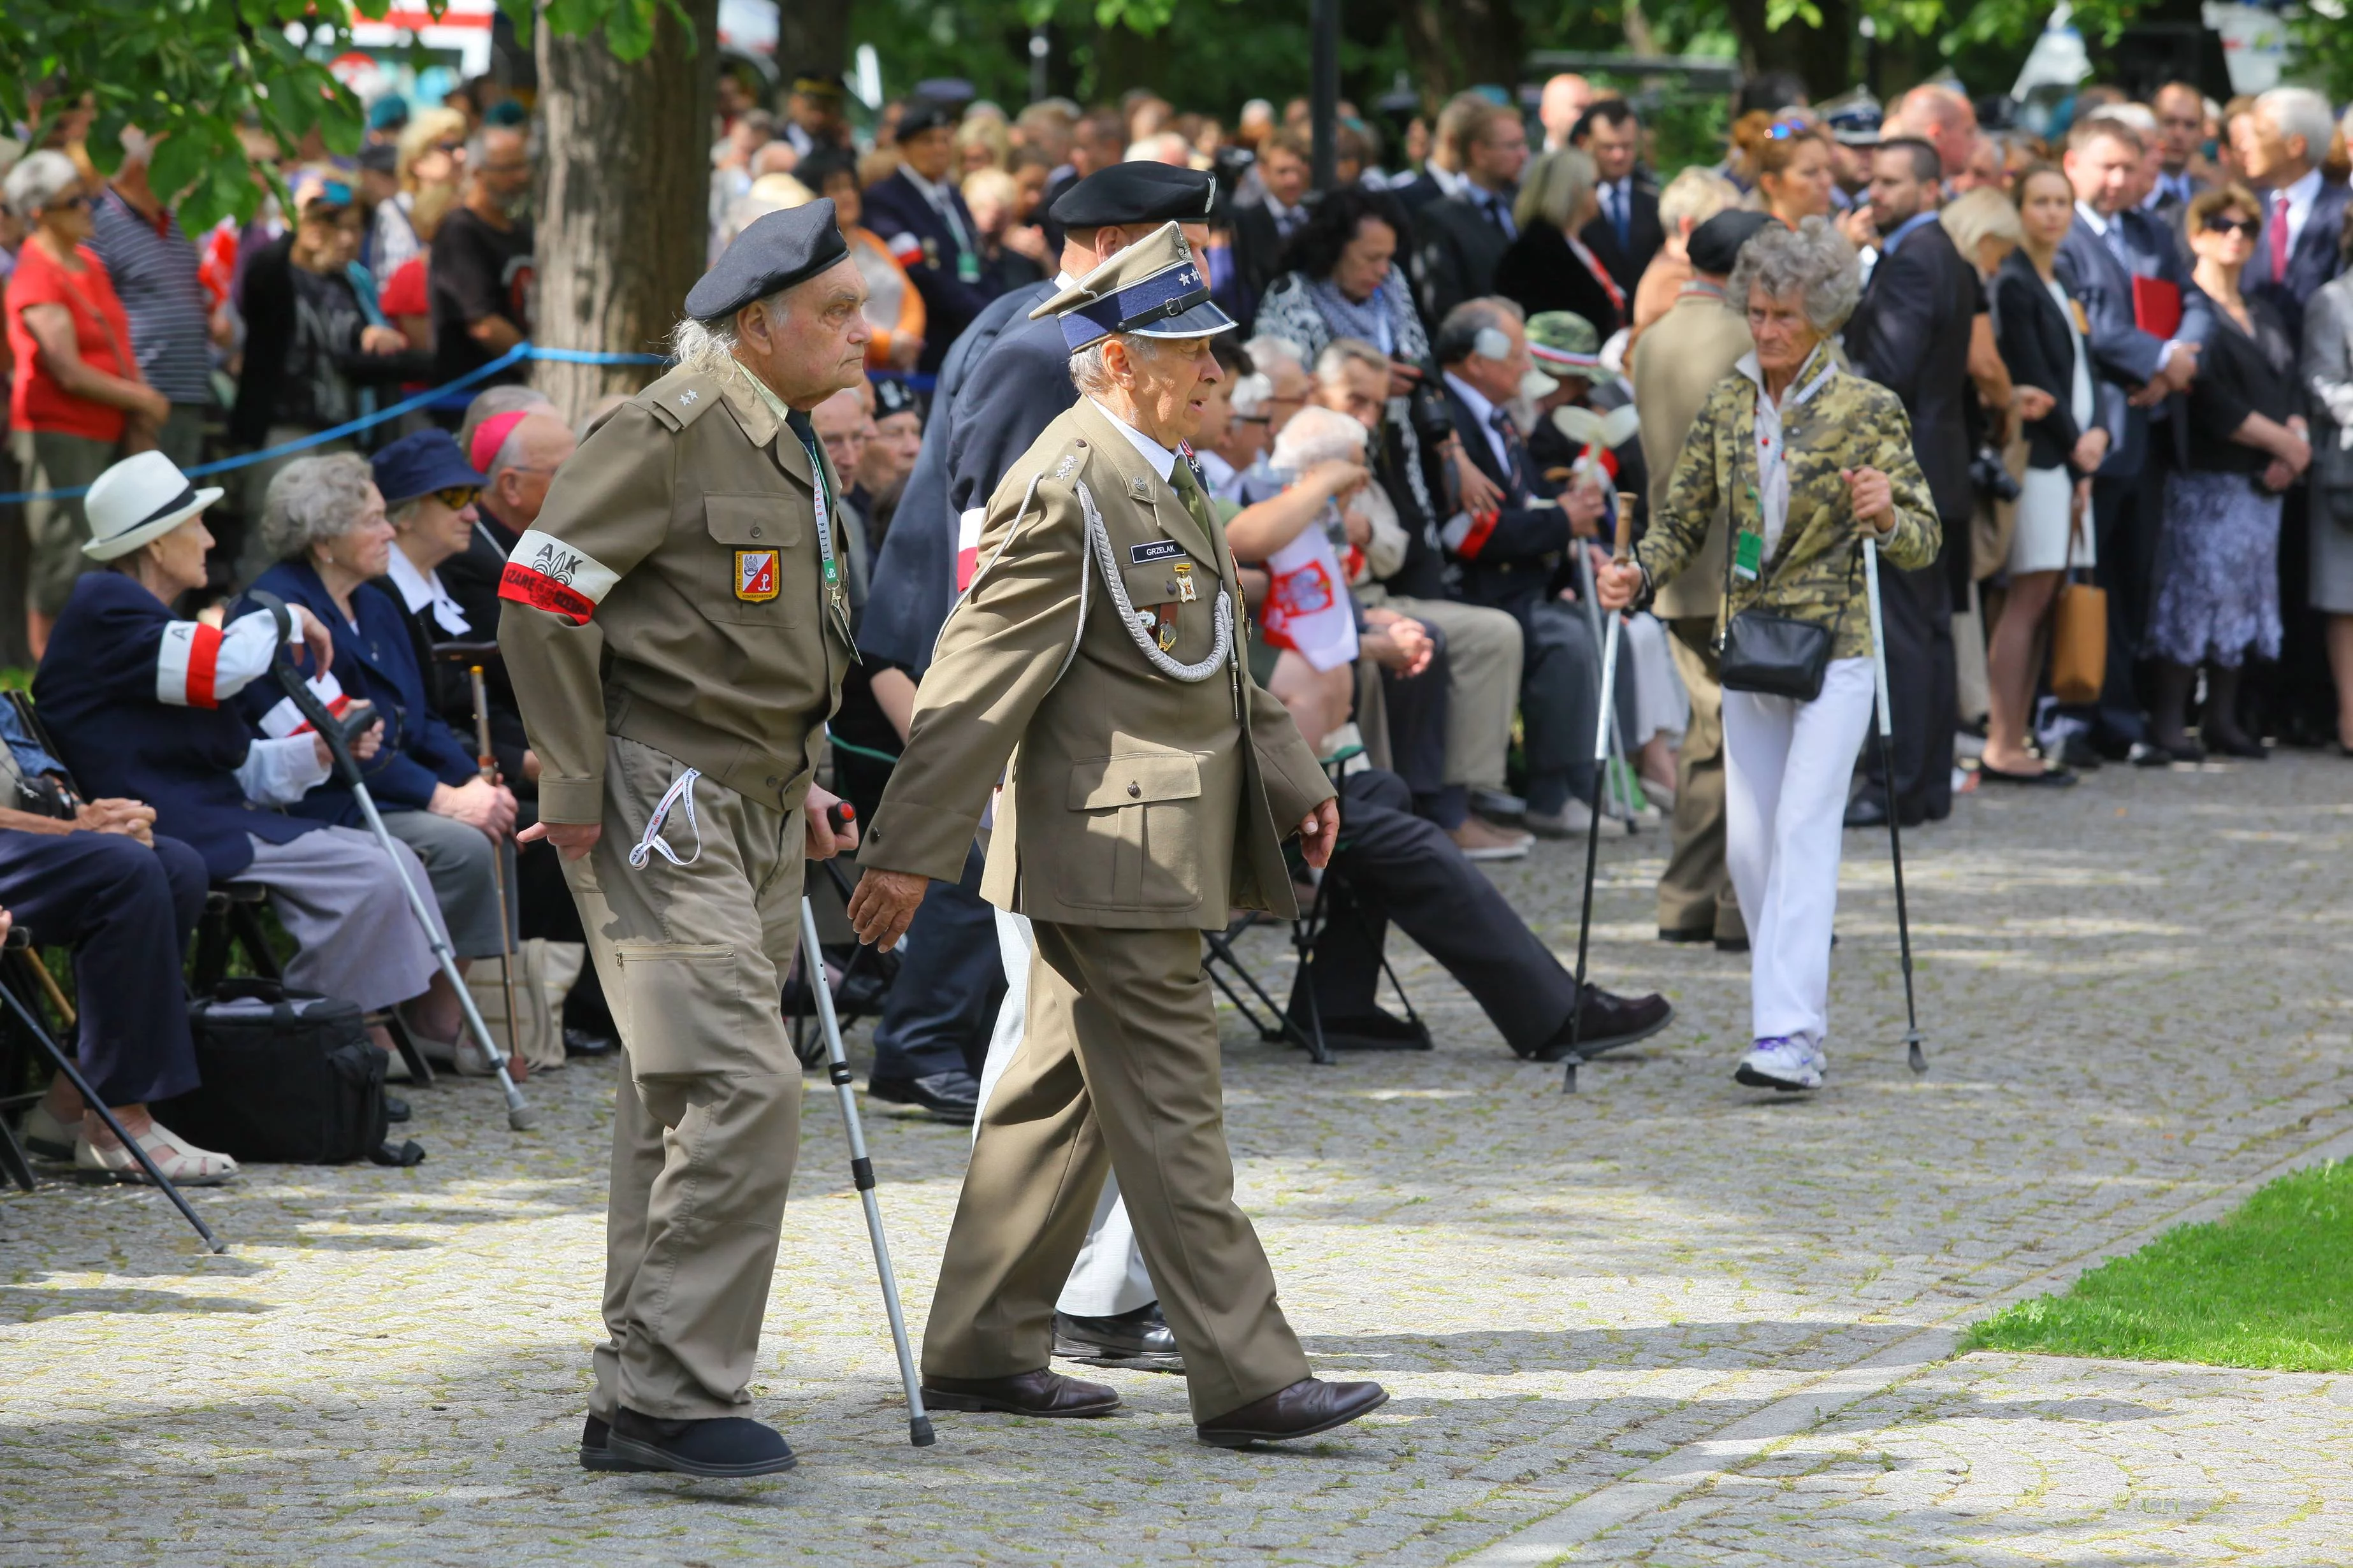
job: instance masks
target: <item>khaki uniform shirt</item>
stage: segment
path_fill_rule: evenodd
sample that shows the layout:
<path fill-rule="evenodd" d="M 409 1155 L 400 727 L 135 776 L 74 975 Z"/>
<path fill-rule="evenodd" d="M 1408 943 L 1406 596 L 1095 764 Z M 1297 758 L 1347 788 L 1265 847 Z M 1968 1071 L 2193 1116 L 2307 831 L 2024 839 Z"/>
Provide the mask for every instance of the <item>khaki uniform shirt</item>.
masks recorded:
<path fill-rule="evenodd" d="M 1655 519 L 1664 508 L 1674 468 L 1692 425 L 1714 387 L 1753 346 L 1743 314 L 1726 307 L 1719 294 L 1694 289 L 1678 294 L 1672 307 L 1642 332 L 1632 352 L 1631 376 L 1635 405 L 1640 412 L 1640 437 L 1650 485 L 1650 513 Z M 1721 601 L 1725 520 L 1722 512 L 1711 522 L 1704 542 L 1689 566 L 1658 591 L 1652 612 L 1665 619 L 1715 616 Z"/>
<path fill-rule="evenodd" d="M 818 480 L 806 446 L 780 419 L 746 371 L 717 377 L 682 369 L 663 376 L 615 413 L 556 475 L 538 520 L 512 553 L 502 579 L 500 637 L 529 739 L 541 762 L 540 816 L 553 824 L 602 821 L 607 734 L 639 741 L 761 804 L 793 810 L 804 797 L 852 649 L 827 610 L 817 525 Z"/>
<path fill-rule="evenodd" d="M 982 893 L 993 903 L 1049 922 L 1103 927 L 1220 929 L 1234 906 L 1294 912 L 1281 843 L 1333 789 L 1284 709 L 1250 677 L 1238 623 L 1231 657 L 1206 680 L 1184 682 L 1155 667 L 1121 622 L 1091 544 L 1081 486 L 1099 510 L 1124 593 L 1178 663 L 1199 664 L 1213 649 L 1215 602 L 1222 585 L 1239 624 L 1247 615 L 1222 524 L 1205 533 L 1145 455 L 1103 409 L 1084 399 L 1049 426 L 989 499 L 974 585 L 948 619 L 917 698 L 910 736 L 860 852 L 860 865 L 955 880 L 994 784 L 1010 767 L 992 832 Z"/>

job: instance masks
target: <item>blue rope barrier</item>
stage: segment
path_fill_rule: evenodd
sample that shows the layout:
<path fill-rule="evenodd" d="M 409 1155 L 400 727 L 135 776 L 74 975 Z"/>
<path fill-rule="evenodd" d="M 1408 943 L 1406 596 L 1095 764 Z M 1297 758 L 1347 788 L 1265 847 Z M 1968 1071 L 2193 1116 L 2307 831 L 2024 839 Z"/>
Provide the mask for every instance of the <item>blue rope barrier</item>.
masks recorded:
<path fill-rule="evenodd" d="M 184 472 L 192 479 L 230 471 L 316 447 L 435 404 L 438 399 L 474 384 L 525 359 L 579 364 L 660 364 L 669 363 L 667 356 L 646 353 L 605 353 L 538 347 L 526 342 L 454 380 L 346 423 L 272 447 L 190 468 Z M 40 500 L 77 499 L 88 493 L 86 487 L 0 494 L 0 506 Z"/>

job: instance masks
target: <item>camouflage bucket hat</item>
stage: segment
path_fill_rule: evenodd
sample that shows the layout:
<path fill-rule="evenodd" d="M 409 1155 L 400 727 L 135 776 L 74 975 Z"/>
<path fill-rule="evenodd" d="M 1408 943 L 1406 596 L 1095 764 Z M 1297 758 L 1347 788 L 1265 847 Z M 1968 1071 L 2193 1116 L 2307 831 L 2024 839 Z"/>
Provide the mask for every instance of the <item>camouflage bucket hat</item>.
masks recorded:
<path fill-rule="evenodd" d="M 1539 313 L 1527 319 L 1525 331 L 1531 356 L 1538 365 L 1548 371 L 1566 370 L 1580 374 L 1600 368 L 1600 339 L 1595 327 L 1583 317 L 1573 312 L 1555 310 Z"/>

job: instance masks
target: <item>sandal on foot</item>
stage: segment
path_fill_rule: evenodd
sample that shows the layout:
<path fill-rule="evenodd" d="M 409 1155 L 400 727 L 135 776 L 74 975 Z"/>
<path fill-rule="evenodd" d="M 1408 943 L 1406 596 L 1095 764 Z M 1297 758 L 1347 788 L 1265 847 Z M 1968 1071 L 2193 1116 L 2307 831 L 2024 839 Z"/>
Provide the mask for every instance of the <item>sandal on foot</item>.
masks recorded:
<path fill-rule="evenodd" d="M 194 1147 L 158 1122 L 153 1122 L 135 1140 L 165 1177 L 177 1185 L 214 1185 L 227 1183 L 240 1169 L 232 1157 Z M 77 1141 L 73 1153 L 74 1164 L 79 1171 L 107 1174 L 119 1181 L 146 1182 L 147 1173 L 128 1149 L 120 1145 L 101 1150 L 85 1135 Z"/>

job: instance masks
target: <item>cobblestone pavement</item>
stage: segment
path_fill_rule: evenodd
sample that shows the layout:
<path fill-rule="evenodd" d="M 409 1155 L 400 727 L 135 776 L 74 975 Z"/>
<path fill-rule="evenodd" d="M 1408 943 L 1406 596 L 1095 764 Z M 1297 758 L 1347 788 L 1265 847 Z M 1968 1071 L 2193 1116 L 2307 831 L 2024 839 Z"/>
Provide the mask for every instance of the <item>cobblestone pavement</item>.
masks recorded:
<path fill-rule="evenodd" d="M 1667 989 L 1682 1017 L 1630 1059 L 1590 1066 L 1568 1099 L 1555 1070 L 1514 1062 L 1464 995 L 1403 944 L 1405 979 L 1441 1039 L 1436 1053 L 1356 1057 L 1319 1070 L 1228 1024 L 1227 1094 L 1245 1205 L 1259 1218 L 1291 1315 L 1324 1374 L 1379 1376 L 1395 1394 L 1384 1412 L 1298 1451 L 1219 1453 L 1194 1443 L 1175 1379 L 1123 1373 L 1124 1417 L 1069 1425 L 949 1415 L 935 1449 L 912 1450 L 836 1117 L 817 1079 L 754 1408 L 786 1429 L 804 1458 L 792 1475 L 744 1484 L 584 1475 L 572 1460 L 596 1321 L 610 1070 L 582 1065 L 533 1082 L 541 1131 L 513 1135 L 479 1082 L 416 1094 L 422 1168 L 266 1169 L 196 1199 L 235 1250 L 208 1259 L 153 1194 L 50 1184 L 0 1208 L 0 1563 L 2343 1563 L 2353 1558 L 2353 1380 L 1986 1354 L 1946 1360 L 1956 1326 L 2351 1133 L 2353 767 L 2284 756 L 2262 766 L 2095 773 L 2075 791 L 1974 797 L 1906 846 L 1933 1072 L 1908 1073 L 1884 839 L 1849 834 L 1827 1092 L 1792 1102 L 1731 1083 L 1746 1012 L 1745 961 L 1651 941 L 1657 834 L 1605 845 L 1596 973 L 1604 984 Z M 966 1145 L 961 1131 L 874 1112 L 868 1121 L 911 1317 L 920 1331 Z M 1581 844 L 1496 872 L 1558 952 L 1573 953 Z M 1285 950 L 1270 931 L 1245 948 L 1278 981 Z"/>

